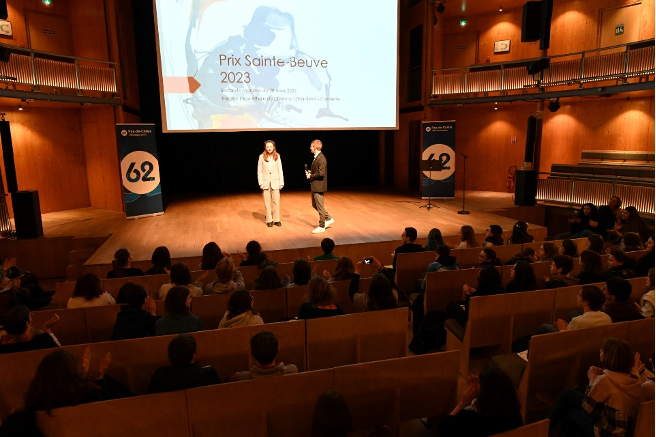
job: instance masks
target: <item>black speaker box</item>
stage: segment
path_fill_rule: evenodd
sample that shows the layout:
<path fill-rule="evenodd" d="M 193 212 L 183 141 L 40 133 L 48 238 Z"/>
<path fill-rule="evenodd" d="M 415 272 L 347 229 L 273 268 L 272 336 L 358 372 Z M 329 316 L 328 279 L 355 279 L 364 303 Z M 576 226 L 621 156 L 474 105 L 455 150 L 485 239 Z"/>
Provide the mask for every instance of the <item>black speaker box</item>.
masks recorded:
<path fill-rule="evenodd" d="M 7 0 L 0 0 L 0 19 L 5 20 L 8 18 Z"/>
<path fill-rule="evenodd" d="M 543 8 L 541 17 L 540 28 L 540 50 L 545 50 L 549 49 L 550 43 L 550 29 L 552 17 L 553 9 L 553 0 L 543 0 Z"/>
<path fill-rule="evenodd" d="M 525 149 L 525 155 L 524 162 L 533 162 L 534 149 L 535 145 L 536 137 L 537 122 L 537 118 L 529 115 L 527 125 L 527 133 Z"/>
<path fill-rule="evenodd" d="M 524 206 L 534 206 L 536 203 L 535 198 L 537 194 L 537 188 L 538 172 L 535 171 L 520 170 L 516 172 L 515 204 L 515 205 Z"/>
<path fill-rule="evenodd" d="M 38 191 L 18 191 L 11 194 L 14 216 L 17 239 L 25 239 L 38 238 L 43 236 L 43 230 Z"/>
<path fill-rule="evenodd" d="M 522 27 L 521 42 L 531 42 L 538 41 L 540 38 L 541 23 L 542 5 L 542 1 L 530 1 L 523 5 Z"/>

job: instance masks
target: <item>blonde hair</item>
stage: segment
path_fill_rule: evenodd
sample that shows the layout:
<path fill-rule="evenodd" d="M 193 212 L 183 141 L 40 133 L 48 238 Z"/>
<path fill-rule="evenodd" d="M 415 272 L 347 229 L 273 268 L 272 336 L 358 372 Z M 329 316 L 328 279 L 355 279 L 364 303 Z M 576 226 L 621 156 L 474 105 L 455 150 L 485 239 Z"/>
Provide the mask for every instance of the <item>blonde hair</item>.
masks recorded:
<path fill-rule="evenodd" d="M 230 258 L 224 257 L 217 263 L 216 270 L 217 279 L 222 283 L 228 283 L 233 277 L 236 270 L 235 266 L 233 262 Z"/>
<path fill-rule="evenodd" d="M 311 305 L 316 307 L 333 305 L 335 298 L 335 290 L 325 278 L 318 276 L 311 279 L 308 285 L 308 292 Z"/>

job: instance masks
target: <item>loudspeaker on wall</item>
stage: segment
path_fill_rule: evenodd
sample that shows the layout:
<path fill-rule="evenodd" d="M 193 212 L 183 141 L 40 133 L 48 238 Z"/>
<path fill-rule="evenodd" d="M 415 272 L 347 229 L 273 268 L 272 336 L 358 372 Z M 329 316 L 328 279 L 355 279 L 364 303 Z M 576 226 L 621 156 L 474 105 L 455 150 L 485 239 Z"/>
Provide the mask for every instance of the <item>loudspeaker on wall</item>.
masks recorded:
<path fill-rule="evenodd" d="M 540 40 L 540 32 L 542 8 L 542 1 L 530 1 L 523 5 L 522 27 L 521 42 L 532 42 Z"/>
<path fill-rule="evenodd" d="M 11 194 L 16 232 L 17 239 L 25 239 L 38 238 L 43 236 L 43 230 L 38 191 L 18 191 Z"/>

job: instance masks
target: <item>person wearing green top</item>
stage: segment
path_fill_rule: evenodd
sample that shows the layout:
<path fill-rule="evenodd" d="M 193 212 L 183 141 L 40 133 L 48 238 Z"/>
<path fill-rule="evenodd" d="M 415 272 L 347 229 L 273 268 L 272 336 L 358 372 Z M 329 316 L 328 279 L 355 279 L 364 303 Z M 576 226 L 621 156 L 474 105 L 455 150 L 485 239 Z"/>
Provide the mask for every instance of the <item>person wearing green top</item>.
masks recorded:
<path fill-rule="evenodd" d="M 324 252 L 323 254 L 314 257 L 314 261 L 325 260 L 337 259 L 340 258 L 332 253 L 335 247 L 335 244 L 333 240 L 329 238 L 324 238 L 321 242 L 321 247 Z"/>

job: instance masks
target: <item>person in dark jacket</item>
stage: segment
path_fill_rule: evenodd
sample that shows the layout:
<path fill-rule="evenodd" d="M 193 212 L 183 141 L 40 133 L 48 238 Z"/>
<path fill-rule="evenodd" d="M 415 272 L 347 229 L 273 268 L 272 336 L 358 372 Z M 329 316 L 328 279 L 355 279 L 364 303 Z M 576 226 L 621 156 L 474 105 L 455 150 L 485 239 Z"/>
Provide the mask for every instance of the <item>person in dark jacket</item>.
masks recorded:
<path fill-rule="evenodd" d="M 608 279 L 604 288 L 604 292 L 606 300 L 604 305 L 602 311 L 609 315 L 614 323 L 626 321 L 638 320 L 643 318 L 640 308 L 630 298 L 632 290 L 632 286 L 630 282 L 616 276 Z"/>
<path fill-rule="evenodd" d="M 508 261 L 503 265 L 513 265 L 520 261 L 522 261 L 530 264 L 531 263 L 537 262 L 537 255 L 534 249 L 530 247 L 525 247 L 520 253 L 516 254 Z"/>
<path fill-rule="evenodd" d="M 418 235 L 417 230 L 412 227 L 406 227 L 403 232 L 401 236 L 403 244 L 395 249 L 394 253 L 392 266 L 394 271 L 396 270 L 396 265 L 397 255 L 400 253 L 408 253 L 421 252 L 425 250 L 420 244 L 416 244 L 415 241 Z"/>
<path fill-rule="evenodd" d="M 496 253 L 493 249 L 487 247 L 482 249 L 479 255 L 478 259 L 479 263 L 476 268 L 482 268 L 486 266 L 497 266 L 501 265 L 501 261 L 497 258 Z"/>
<path fill-rule="evenodd" d="M 585 237 L 593 233 L 602 233 L 603 231 L 599 225 L 599 216 L 597 208 L 593 203 L 585 203 L 575 216 L 567 220 L 570 224 L 570 231 L 556 235 L 556 239 L 573 239 Z"/>
<path fill-rule="evenodd" d="M 558 255 L 553 258 L 551 269 L 552 278 L 545 277 L 545 288 L 556 288 L 577 285 L 579 281 L 577 278 L 573 278 L 569 275 L 573 269 L 573 260 L 569 256 L 563 255 Z"/>
<path fill-rule="evenodd" d="M 170 254 L 168 248 L 164 246 L 160 246 L 155 249 L 152 255 L 151 260 L 153 266 L 143 274 L 147 275 L 166 274 L 168 269 L 169 271 L 172 264 Z"/>
<path fill-rule="evenodd" d="M 151 336 L 155 336 L 156 332 L 156 322 L 160 317 L 155 315 L 156 308 L 155 302 L 142 286 L 136 284 L 126 291 L 128 306 L 124 306 L 118 314 L 112 335 L 112 340 L 117 340 L 139 338 Z"/>
<path fill-rule="evenodd" d="M 189 289 L 183 286 L 175 286 L 167 294 L 165 301 L 166 315 L 157 320 L 156 325 L 156 335 L 160 335 L 179 334 L 191 332 L 202 331 L 203 327 L 199 317 L 191 313 L 191 304 L 192 300 Z"/>
<path fill-rule="evenodd" d="M 455 319 L 460 325 L 464 327 L 468 320 L 470 299 L 473 297 L 494 295 L 504 293 L 501 280 L 501 276 L 498 270 L 491 266 L 486 266 L 481 271 L 478 278 L 478 283 L 475 289 L 468 284 L 464 284 L 460 301 L 457 305 L 452 303 L 447 306 L 447 319 Z M 464 305 L 464 310 L 461 306 Z"/>
<path fill-rule="evenodd" d="M 218 384 L 221 382 L 215 369 L 210 365 L 202 367 L 195 361 L 195 356 L 197 347 L 195 339 L 190 334 L 180 334 L 169 343 L 168 350 L 168 356 L 171 366 L 161 367 L 156 370 L 151 379 L 148 389 L 148 393 L 157 393 L 180 390 L 197 387 Z"/>
<path fill-rule="evenodd" d="M 144 274 L 141 269 L 131 267 L 132 257 L 130 251 L 124 248 L 121 248 L 116 251 L 114 255 L 114 259 L 112 262 L 113 269 L 107 273 L 107 278 L 109 279 L 126 277 L 143 276 Z"/>
<path fill-rule="evenodd" d="M 647 241 L 645 245 L 645 249 L 649 252 L 639 259 L 635 269 L 636 273 L 639 277 L 643 277 L 649 275 L 649 269 L 654 268 L 655 263 L 654 250 L 654 236 L 652 235 Z"/>
<path fill-rule="evenodd" d="M 586 243 L 586 249 L 598 253 L 596 254 L 602 255 L 604 251 L 604 241 L 602 237 L 598 234 L 592 234 L 588 236 Z"/>
<path fill-rule="evenodd" d="M 537 289 L 537 282 L 535 274 L 531 265 L 525 261 L 518 261 L 511 269 L 510 275 L 511 279 L 509 283 L 506 286 L 506 292 L 510 293 L 528 291 L 532 291 Z"/>
<path fill-rule="evenodd" d="M 581 272 L 576 277 L 579 281 L 579 285 L 586 285 L 605 281 L 606 275 L 602 263 L 601 256 L 597 253 L 591 250 L 585 250 L 580 254 L 579 263 L 582 267 Z"/>
<path fill-rule="evenodd" d="M 503 245 L 505 244 L 502 237 L 503 229 L 498 225 L 490 225 L 486 230 L 485 239 L 482 245 L 484 247 L 488 246 Z"/>
<path fill-rule="evenodd" d="M 629 279 L 637 277 L 634 267 L 634 260 L 627 256 L 626 253 L 618 249 L 611 249 L 608 261 L 608 265 L 607 278 L 618 276 L 624 279 Z"/>

